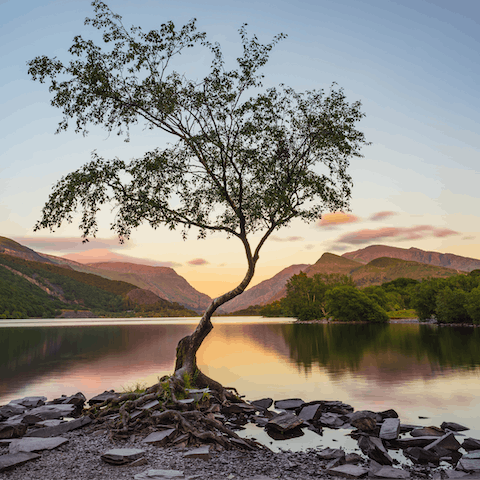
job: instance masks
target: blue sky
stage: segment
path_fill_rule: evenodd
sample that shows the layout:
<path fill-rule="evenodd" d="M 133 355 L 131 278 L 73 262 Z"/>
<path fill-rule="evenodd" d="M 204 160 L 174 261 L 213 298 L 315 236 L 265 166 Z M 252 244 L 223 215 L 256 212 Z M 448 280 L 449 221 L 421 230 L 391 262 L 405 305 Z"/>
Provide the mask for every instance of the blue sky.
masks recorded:
<path fill-rule="evenodd" d="M 402 1 L 326 0 L 289 2 L 245 1 L 141 1 L 112 0 L 106 3 L 129 24 L 134 24 L 150 30 L 171 19 L 179 26 L 196 16 L 200 31 L 206 31 L 211 40 L 221 42 L 226 58 L 236 58 L 240 46 L 237 30 L 243 23 L 265 43 L 280 31 L 289 36 L 276 47 L 264 72 L 266 87 L 283 83 L 299 90 L 327 88 L 334 81 L 344 88 L 349 101 L 361 100 L 366 116 L 360 126 L 372 145 L 364 149 L 364 158 L 352 161 L 351 172 L 354 182 L 351 217 L 327 217 L 319 224 L 305 225 L 298 223 L 282 231 L 264 247 L 254 284 L 295 263 L 314 263 L 326 250 L 338 254 L 378 243 L 407 248 L 414 247 L 480 258 L 480 131 L 479 127 L 480 95 L 480 1 Z M 126 255 L 173 267 L 197 288 L 214 296 L 239 281 L 246 266 L 241 246 L 218 235 L 199 242 L 194 237 L 183 243 L 179 233 L 141 227 L 126 246 L 120 247 L 109 232 L 110 212 L 102 213 L 102 228 L 98 242 L 82 246 L 76 226 L 63 227 L 53 235 L 46 231 L 33 233 L 32 228 L 55 181 L 89 160 L 92 149 L 108 158 L 116 156 L 127 159 L 172 140 L 156 132 L 134 131 L 130 143 L 96 128 L 85 138 L 72 132 L 54 135 L 61 113 L 49 105 L 50 96 L 47 86 L 31 81 L 27 74 L 26 61 L 43 54 L 68 59 L 66 52 L 74 35 L 92 36 L 96 33 L 82 21 L 93 13 L 89 1 L 72 0 L 0 1 L 0 235 L 13 238 L 37 250 L 57 255 L 86 253 L 88 248 L 95 249 L 94 255 Z M 205 51 L 183 56 L 177 70 L 199 78 L 210 59 Z"/>

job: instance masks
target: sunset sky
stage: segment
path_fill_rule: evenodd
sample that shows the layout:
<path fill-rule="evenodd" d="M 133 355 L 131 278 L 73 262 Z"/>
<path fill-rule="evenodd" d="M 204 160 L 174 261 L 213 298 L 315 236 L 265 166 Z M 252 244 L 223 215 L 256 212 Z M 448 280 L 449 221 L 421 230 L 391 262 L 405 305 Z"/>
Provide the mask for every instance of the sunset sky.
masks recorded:
<path fill-rule="evenodd" d="M 235 59 L 241 51 L 237 30 L 243 23 L 266 44 L 280 31 L 288 35 L 274 50 L 264 71 L 266 88 L 283 83 L 299 91 L 326 88 L 334 81 L 344 88 L 349 101 L 361 100 L 366 117 L 359 126 L 373 145 L 363 148 L 364 158 L 353 160 L 350 172 L 354 181 L 351 212 L 328 214 L 312 225 L 297 223 L 276 233 L 263 248 L 253 284 L 263 281 L 291 264 L 314 263 L 325 251 L 340 254 L 374 244 L 419 248 L 480 258 L 480 2 L 476 0 L 300 0 L 296 2 L 257 0 L 162 1 L 158 0 L 111 0 L 106 2 L 113 11 L 123 16 L 124 23 L 152 29 L 171 19 L 179 27 L 195 16 L 200 31 L 206 31 L 210 40 L 221 43 L 227 61 Z M 195 234 L 183 242 L 180 233 L 141 226 L 122 247 L 109 229 L 112 216 L 108 209 L 101 213 L 99 238 L 83 245 L 76 225 L 65 226 L 53 233 L 32 230 L 54 182 L 88 161 L 93 150 L 103 157 L 128 159 L 176 140 L 158 132 L 134 129 L 130 143 L 99 128 L 91 128 L 89 137 L 70 132 L 54 135 L 62 113 L 50 105 L 48 86 L 29 79 L 25 62 L 43 54 L 65 60 L 74 35 L 91 36 L 94 31 L 82 21 L 93 13 L 89 0 L 0 0 L 0 233 L 40 252 L 87 261 L 119 259 L 172 267 L 197 289 L 214 297 L 232 287 L 244 276 L 246 263 L 240 241 L 217 234 L 198 241 Z M 182 57 L 177 69 L 194 78 L 210 58 L 206 51 L 199 51 L 194 55 Z"/>

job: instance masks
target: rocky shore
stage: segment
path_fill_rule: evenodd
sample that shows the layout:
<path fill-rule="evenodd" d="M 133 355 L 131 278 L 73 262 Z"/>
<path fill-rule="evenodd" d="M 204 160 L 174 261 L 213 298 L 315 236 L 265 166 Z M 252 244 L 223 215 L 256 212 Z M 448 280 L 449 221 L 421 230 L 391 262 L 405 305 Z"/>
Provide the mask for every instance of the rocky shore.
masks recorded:
<path fill-rule="evenodd" d="M 340 401 L 316 401 L 307 403 L 300 399 L 287 399 L 274 402 L 269 398 L 252 401 L 219 402 L 205 391 L 187 390 L 188 397 L 167 408 L 154 388 L 152 393 L 136 394 L 132 397 L 113 392 L 105 392 L 87 401 L 81 393 L 47 402 L 46 397 L 25 397 L 0 407 L 0 470 L 2 478 L 16 480 L 41 478 L 51 480 L 114 480 L 118 479 L 147 480 L 182 479 L 201 480 L 241 480 L 368 478 L 421 479 L 480 478 L 480 440 L 468 437 L 468 427 L 447 421 L 438 426 L 423 427 L 403 424 L 394 409 L 381 412 L 358 411 Z M 303 429 L 309 429 L 321 436 L 325 428 L 342 429 L 359 443 L 357 452 L 346 453 L 342 448 L 316 448 L 301 452 L 281 451 L 277 453 L 251 440 L 243 439 L 234 433 L 250 422 L 264 428 L 274 442 L 303 435 Z"/>

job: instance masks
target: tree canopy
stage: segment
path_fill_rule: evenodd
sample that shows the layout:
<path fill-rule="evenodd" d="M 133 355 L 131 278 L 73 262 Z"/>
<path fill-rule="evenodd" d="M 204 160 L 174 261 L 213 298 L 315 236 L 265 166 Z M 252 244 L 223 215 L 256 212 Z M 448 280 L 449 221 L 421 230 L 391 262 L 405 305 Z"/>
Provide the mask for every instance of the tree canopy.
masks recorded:
<path fill-rule="evenodd" d="M 98 233 L 97 213 L 104 204 L 116 205 L 116 215 L 111 227 L 124 240 L 143 222 L 156 227 L 182 228 L 185 236 L 191 227 L 197 227 L 201 238 L 208 232 L 222 231 L 243 243 L 248 265 L 247 275 L 237 288 L 213 301 L 198 327 L 202 332 L 194 343 L 201 342 L 211 328 L 210 315 L 222 304 L 244 291 L 253 276 L 260 249 L 270 234 L 297 218 L 309 222 L 317 220 L 323 211 L 348 210 L 352 183 L 348 170 L 350 159 L 361 156 L 361 147 L 367 143 L 357 124 L 364 115 L 359 101 L 348 103 L 344 91 L 333 83 L 329 91 L 315 90 L 298 93 L 284 85 L 274 88 L 263 88 L 261 69 L 267 62 L 272 48 L 286 35 L 280 34 L 267 44 L 261 44 L 255 35 L 249 37 L 245 24 L 239 30 L 242 52 L 233 68 L 229 69 L 219 44 L 208 41 L 205 33 L 198 32 L 194 18 L 179 29 L 170 21 L 148 32 L 139 27 L 126 28 L 120 16 L 112 12 L 105 3 L 97 0 L 92 3 L 95 15 L 84 22 L 103 33 L 100 45 L 79 35 L 74 37 L 69 62 L 41 55 L 29 62 L 29 73 L 34 80 L 48 82 L 53 104 L 64 114 L 57 131 L 66 130 L 73 120 L 76 132 L 87 134 L 90 125 L 98 125 L 129 138 L 131 125 L 142 123 L 147 129 L 159 129 L 172 135 L 176 142 L 170 146 L 161 146 L 132 160 L 105 159 L 94 151 L 90 163 L 63 177 L 55 186 L 35 228 L 58 228 L 63 221 L 72 222 L 76 211 L 81 213 L 80 228 L 85 239 Z M 173 65 L 183 51 L 193 47 L 208 49 L 212 59 L 208 74 L 201 79 L 189 79 Z M 256 245 L 251 245 L 251 234 L 259 234 Z"/>

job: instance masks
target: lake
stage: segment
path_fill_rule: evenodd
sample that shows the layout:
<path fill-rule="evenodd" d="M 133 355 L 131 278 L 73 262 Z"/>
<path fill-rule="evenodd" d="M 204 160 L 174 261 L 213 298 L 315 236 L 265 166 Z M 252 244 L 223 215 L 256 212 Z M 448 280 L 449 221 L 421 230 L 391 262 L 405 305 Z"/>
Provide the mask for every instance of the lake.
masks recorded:
<path fill-rule="evenodd" d="M 198 364 L 203 372 L 227 386 L 234 387 L 249 400 L 267 397 L 278 399 L 298 397 L 306 401 L 319 400 L 339 400 L 352 405 L 355 409 L 379 411 L 394 408 L 404 423 L 439 426 L 444 421 L 454 421 L 471 427 L 468 436 L 480 439 L 480 381 L 480 329 L 469 327 L 441 327 L 430 325 L 393 323 L 385 325 L 307 324 L 294 324 L 292 319 L 266 319 L 259 317 L 217 317 L 213 319 L 214 328 L 198 352 Z M 15 398 L 31 395 L 45 395 L 49 399 L 82 391 L 89 398 L 110 388 L 120 391 L 138 382 L 150 385 L 163 375 L 172 373 L 177 342 L 193 331 L 199 319 L 110 319 L 0 320 L 0 406 Z M 306 430 L 306 436 L 288 442 L 288 448 L 299 449 L 336 440 L 353 449 L 357 445 L 341 438 L 346 431 L 325 431 L 324 438 Z M 243 434 L 253 436 L 260 441 L 272 441 L 261 431 L 250 425 Z"/>

